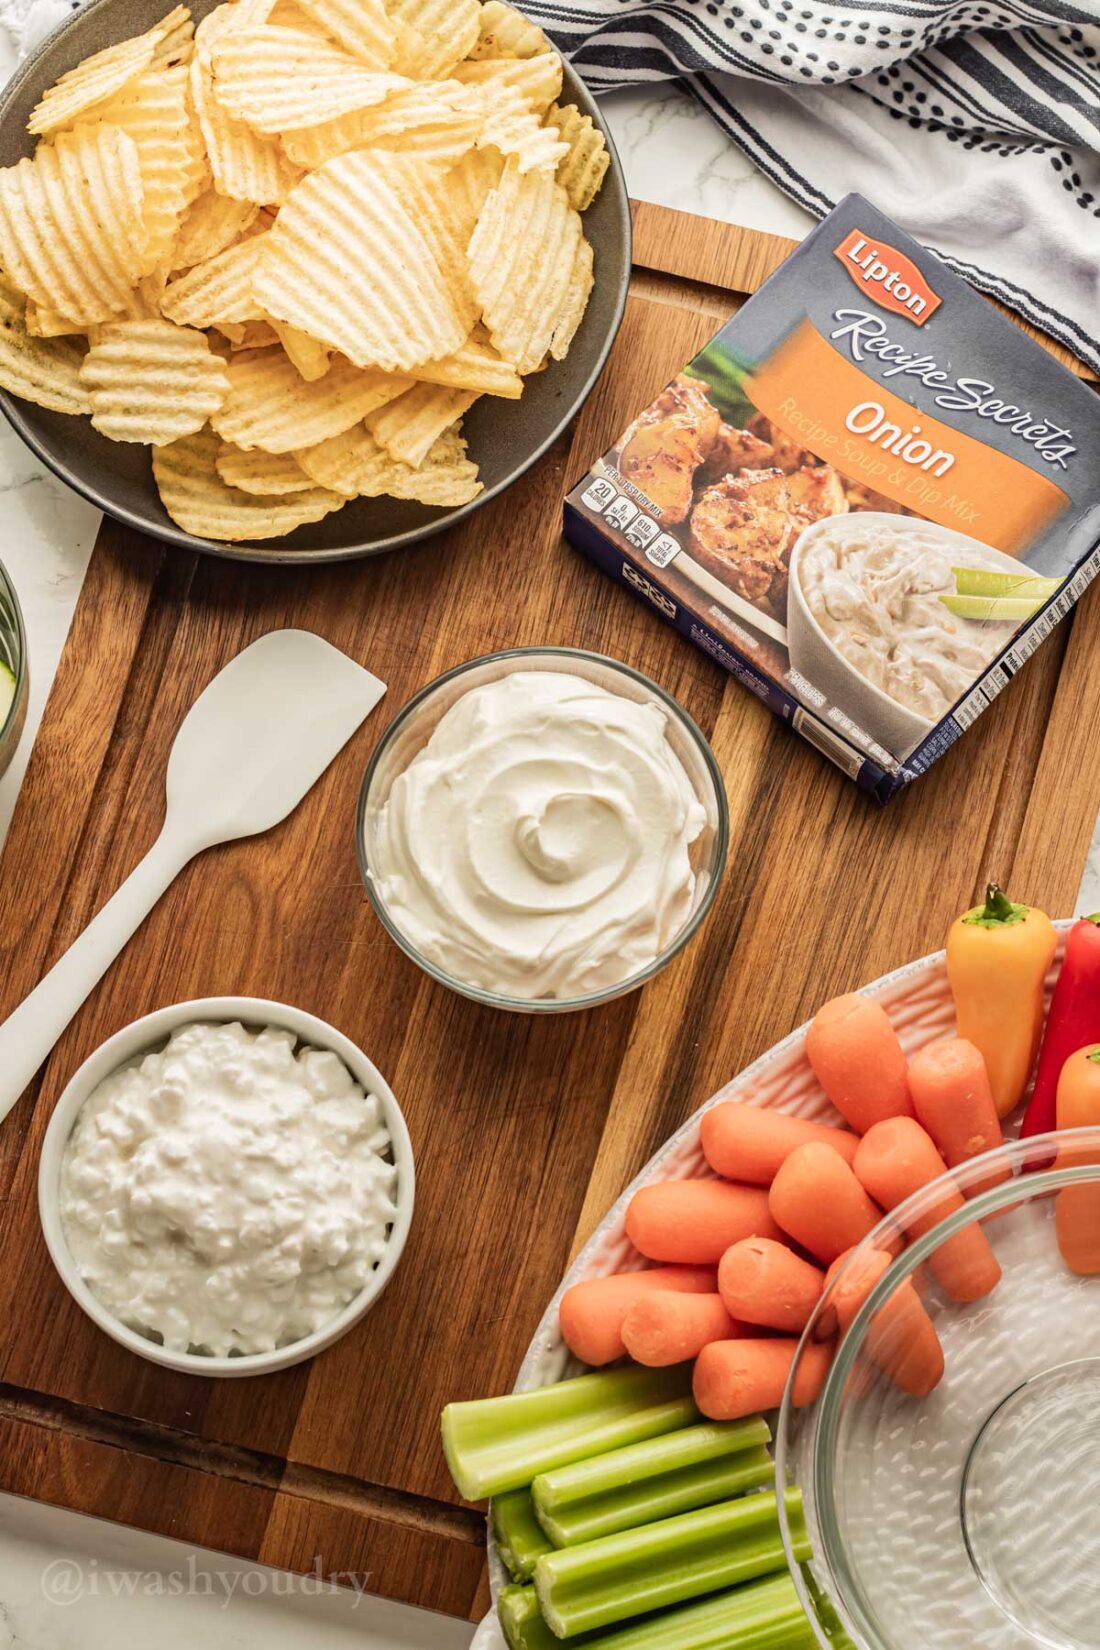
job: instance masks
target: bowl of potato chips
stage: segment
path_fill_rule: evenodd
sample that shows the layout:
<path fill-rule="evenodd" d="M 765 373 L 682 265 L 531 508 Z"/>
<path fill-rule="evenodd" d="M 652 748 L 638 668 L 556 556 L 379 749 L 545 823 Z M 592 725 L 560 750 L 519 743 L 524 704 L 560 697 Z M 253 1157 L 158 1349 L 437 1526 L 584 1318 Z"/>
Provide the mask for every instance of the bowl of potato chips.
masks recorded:
<path fill-rule="evenodd" d="M 196 549 L 253 560 L 336 560 L 385 552 L 435 533 L 501 492 L 542 455 L 575 415 L 600 373 L 621 319 L 630 267 L 629 210 L 620 171 L 593 99 L 536 26 L 503 0 L 201 0 L 161 14 L 142 0 L 89 0 L 17 70 L 0 103 L 0 406 L 21 436 L 60 477 L 110 514 L 148 535 Z"/>

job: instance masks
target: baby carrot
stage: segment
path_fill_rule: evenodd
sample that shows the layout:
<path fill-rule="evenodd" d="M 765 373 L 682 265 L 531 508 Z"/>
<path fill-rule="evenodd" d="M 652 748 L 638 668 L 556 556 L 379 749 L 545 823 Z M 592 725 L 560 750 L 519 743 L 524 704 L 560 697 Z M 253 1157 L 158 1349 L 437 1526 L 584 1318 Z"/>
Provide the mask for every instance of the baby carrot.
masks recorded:
<path fill-rule="evenodd" d="M 914 1119 L 896 1118 L 879 1123 L 865 1135 L 855 1158 L 855 1173 L 864 1186 L 886 1209 L 893 1209 L 918 1190 L 947 1174 L 947 1167 L 928 1134 Z M 945 1292 L 957 1301 L 972 1301 L 986 1296 L 1000 1280 L 1001 1270 L 980 1225 L 970 1225 L 940 1244 L 928 1259 L 929 1268 Z M 951 1181 L 940 1190 L 930 1210 L 906 1223 L 910 1236 L 922 1236 L 947 1216 L 964 1207 L 964 1199 Z"/>
<path fill-rule="evenodd" d="M 913 1115 L 905 1057 L 888 1016 L 880 1004 L 858 994 L 848 994 L 827 1002 L 813 1018 L 806 1037 L 806 1055 L 825 1093 L 852 1128 L 861 1133 L 883 1118 Z"/>
<path fill-rule="evenodd" d="M 718 1340 L 703 1348 L 695 1363 L 693 1393 L 697 1407 L 708 1419 L 735 1420 L 779 1407 L 798 1345 L 796 1338 Z M 810 1345 L 802 1359 L 792 1398 L 797 1408 L 814 1402 L 822 1388 L 832 1356 L 832 1348 L 826 1345 Z"/>
<path fill-rule="evenodd" d="M 769 1206 L 776 1223 L 802 1247 L 828 1266 L 842 1251 L 854 1246 L 876 1226 L 883 1213 L 865 1192 L 852 1168 L 832 1148 L 811 1142 L 800 1147 L 787 1158 L 774 1179 L 769 1195 Z"/>
<path fill-rule="evenodd" d="M 886 1302 L 875 1313 L 867 1331 L 865 1346 L 870 1359 L 902 1390 L 913 1396 L 927 1396 L 938 1384 L 944 1372 L 944 1357 L 936 1330 L 909 1277 L 897 1287 Z M 891 1263 L 891 1255 L 878 1249 L 865 1252 L 835 1287 L 832 1297 L 841 1334 L 846 1334 L 854 1318 Z M 851 1252 L 839 1257 L 830 1270 L 827 1288 L 848 1260 Z"/>
<path fill-rule="evenodd" d="M 718 1272 L 719 1293 L 729 1313 L 747 1323 L 797 1334 L 804 1328 L 820 1297 L 824 1283 L 822 1271 L 795 1255 L 786 1245 L 765 1238 L 750 1238 L 733 1245 L 722 1258 Z"/>
<path fill-rule="evenodd" d="M 949 1167 L 958 1167 L 962 1162 L 1003 1145 L 1003 1135 L 993 1098 L 983 1056 L 974 1044 L 960 1037 L 927 1044 L 912 1058 L 909 1068 L 910 1087 L 918 1121 L 926 1129 Z M 985 1175 L 970 1191 L 971 1196 L 1011 1178 L 1008 1166 Z"/>
<path fill-rule="evenodd" d="M 693 1359 L 710 1341 L 735 1338 L 745 1330 L 728 1312 L 719 1294 L 683 1294 L 659 1289 L 638 1297 L 630 1307 L 622 1326 L 622 1339 L 627 1354 L 637 1362 L 650 1367 L 662 1367 Z"/>
<path fill-rule="evenodd" d="M 559 1305 L 559 1322 L 562 1336 L 570 1351 L 584 1363 L 594 1367 L 605 1365 L 624 1355 L 622 1327 L 630 1307 L 639 1298 L 653 1291 L 673 1291 L 687 1293 L 712 1293 L 716 1290 L 715 1270 L 702 1267 L 658 1267 L 645 1270 L 583 1281 L 566 1290 Z"/>
<path fill-rule="evenodd" d="M 858 1143 L 857 1137 L 846 1130 L 777 1112 L 769 1108 L 727 1100 L 704 1113 L 701 1122 L 701 1142 L 707 1161 L 716 1172 L 728 1178 L 760 1185 L 770 1185 L 783 1162 L 800 1145 L 817 1142 L 830 1146 L 851 1163 Z"/>
<path fill-rule="evenodd" d="M 629 1202 L 625 1219 L 626 1233 L 637 1249 L 650 1260 L 686 1264 L 716 1264 L 730 1245 L 751 1235 L 779 1236 L 768 1207 L 768 1195 L 762 1188 L 734 1185 L 722 1180 L 700 1180 L 668 1181 L 640 1189 Z"/>
<path fill-rule="evenodd" d="M 1044 1012 L 1044 980 L 1055 955 L 1057 936 L 1048 916 L 1037 908 L 1011 902 L 996 884 L 989 884 L 984 905 L 972 909 L 956 920 L 947 936 L 946 961 L 949 982 L 955 1000 L 958 1035 L 977 1045 L 985 1060 L 997 1114 L 1004 1119 L 1022 1099 L 1039 1048 Z"/>
<path fill-rule="evenodd" d="M 1061 1253 L 1069 1269 L 1080 1276 L 1100 1274 L 1100 1184 L 1083 1184 L 1069 1187 L 1057 1194 L 1055 1212 L 1056 1234 Z M 1100 1045 L 1095 1044 L 1073 1053 L 1063 1065 L 1057 1088 L 1057 1120 L 1059 1130 L 1100 1125 Z M 1097 1163 L 1097 1154 L 1081 1147 L 1065 1145 L 1059 1149 L 1055 1166 L 1063 1168 Z"/>

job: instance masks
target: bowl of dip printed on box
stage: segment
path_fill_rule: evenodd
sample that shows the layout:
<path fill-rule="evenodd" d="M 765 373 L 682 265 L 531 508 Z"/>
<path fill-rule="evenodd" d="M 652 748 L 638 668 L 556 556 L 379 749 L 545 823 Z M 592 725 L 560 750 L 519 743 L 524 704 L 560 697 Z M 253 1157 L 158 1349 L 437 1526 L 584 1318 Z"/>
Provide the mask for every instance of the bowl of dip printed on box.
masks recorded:
<path fill-rule="evenodd" d="M 388 1284 L 400 1258 L 412 1219 L 415 1175 L 409 1134 L 396 1098 L 375 1067 L 347 1037 L 318 1018 L 288 1005 L 248 998 L 209 998 L 163 1008 L 116 1033 L 81 1066 L 59 1099 L 44 1140 L 39 1173 L 39 1212 L 50 1256 L 73 1298 L 103 1331 L 132 1352 L 174 1370 L 210 1376 L 247 1376 L 288 1368 L 332 1344 L 363 1317 Z"/>
<path fill-rule="evenodd" d="M 358 844 L 362 874 L 374 909 L 396 943 L 434 979 L 479 1002 L 521 1012 L 558 1012 L 594 1006 L 636 988 L 662 969 L 699 928 L 713 900 L 727 855 L 728 813 L 722 778 L 708 743 L 690 716 L 656 684 L 618 661 L 571 648 L 514 650 L 471 661 L 431 683 L 407 705 L 387 731 L 368 768 L 360 798 Z"/>
<path fill-rule="evenodd" d="M 1019 577 L 1027 572 L 1017 560 L 965 535 L 915 516 L 868 511 L 821 518 L 802 531 L 791 555 L 786 626 L 791 667 L 892 755 L 902 758 L 909 754 L 970 690 L 1012 638 L 1020 621 L 966 617 L 967 611 L 998 611 L 991 599 L 959 597 L 955 568 Z"/>
<path fill-rule="evenodd" d="M 0 563 L 0 776 L 10 764 L 24 726 L 29 688 L 25 629 L 17 596 L 6 569 Z"/>

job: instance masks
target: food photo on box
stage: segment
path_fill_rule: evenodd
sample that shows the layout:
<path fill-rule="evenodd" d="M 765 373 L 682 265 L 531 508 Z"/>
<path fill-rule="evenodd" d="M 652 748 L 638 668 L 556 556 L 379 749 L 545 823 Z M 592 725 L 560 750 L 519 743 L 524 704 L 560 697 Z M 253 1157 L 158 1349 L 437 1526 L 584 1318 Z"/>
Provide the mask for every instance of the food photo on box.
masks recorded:
<path fill-rule="evenodd" d="M 1071 0 L 1015 0 L 1011 7 L 666 0 L 191 0 L 7 0 L 0 24 L 0 435 L 0 1323 L 0 1644 L 376 1650 L 1098 1650 L 1100 1311 L 1100 793 L 1088 739 L 1100 716 L 1097 629 L 1100 24 Z"/>

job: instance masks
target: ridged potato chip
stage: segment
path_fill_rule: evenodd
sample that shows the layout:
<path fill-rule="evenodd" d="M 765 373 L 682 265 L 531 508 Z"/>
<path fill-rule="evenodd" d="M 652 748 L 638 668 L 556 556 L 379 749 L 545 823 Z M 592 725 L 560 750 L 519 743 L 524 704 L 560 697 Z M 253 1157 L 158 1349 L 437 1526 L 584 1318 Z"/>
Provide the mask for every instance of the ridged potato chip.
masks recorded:
<path fill-rule="evenodd" d="M 385 70 L 392 66 L 397 48 L 397 38 L 392 22 L 381 0 L 298 0 L 299 7 L 311 21 L 327 33 L 344 51 L 370 69 Z"/>
<path fill-rule="evenodd" d="M 225 363 L 211 351 L 205 333 L 161 319 L 124 321 L 102 327 L 81 366 L 81 381 L 90 396 L 93 427 L 111 440 L 162 446 L 202 429 L 230 392 Z"/>
<path fill-rule="evenodd" d="M 172 251 L 172 264 L 174 269 L 185 269 L 213 258 L 241 239 L 256 222 L 260 209 L 254 202 L 234 200 L 210 187 L 193 202 L 182 221 Z"/>
<path fill-rule="evenodd" d="M 233 355 L 228 366 L 230 391 L 223 405 L 211 422 L 222 439 L 245 449 L 261 448 L 272 453 L 287 453 L 337 435 L 410 387 L 409 379 L 358 370 L 345 361 L 336 361 L 323 378 L 307 384 L 281 348 Z"/>
<path fill-rule="evenodd" d="M 159 37 L 154 49 L 152 63 L 161 66 L 189 65 L 194 51 L 195 25 L 188 8 L 180 6 L 167 16 L 156 31 Z"/>
<path fill-rule="evenodd" d="M 310 171 L 349 150 L 371 148 L 391 150 L 439 163 L 455 162 L 475 144 L 480 122 L 478 110 L 471 105 L 468 92 L 456 82 L 413 84 L 388 96 L 381 104 L 284 136 L 283 147 L 292 161 Z"/>
<path fill-rule="evenodd" d="M 424 80 L 441 79 L 473 49 L 479 37 L 481 7 L 477 0 L 390 0 L 387 9 L 391 18 L 404 26 L 405 33 L 399 44 L 393 67 L 399 72 Z"/>
<path fill-rule="evenodd" d="M 508 58 L 524 59 L 552 52 L 553 48 L 545 33 L 512 6 L 500 0 L 486 0 L 481 9 L 479 24 L 479 39 L 468 55 L 473 60 Z"/>
<path fill-rule="evenodd" d="M 429 383 L 417 383 L 399 397 L 365 418 L 363 422 L 378 443 L 394 458 L 416 468 L 423 462 L 438 437 L 461 418 L 476 398 L 478 393 Z"/>
<path fill-rule="evenodd" d="M 82 350 L 68 339 L 31 337 L 25 328 L 23 297 L 5 275 L 0 274 L 0 387 L 12 394 L 37 405 L 62 413 L 77 415 L 90 411 L 89 396 L 80 379 Z"/>
<path fill-rule="evenodd" d="M 233 326 L 234 338 L 233 351 L 248 351 L 272 347 L 280 343 L 280 337 L 271 322 L 265 319 L 245 322 Z"/>
<path fill-rule="evenodd" d="M 487 341 L 476 333 L 456 352 L 439 360 L 425 363 L 411 370 L 411 375 L 420 382 L 449 386 L 510 399 L 519 399 L 523 392 L 522 379 L 511 363 L 505 361 Z"/>
<path fill-rule="evenodd" d="M 454 211 L 470 224 L 472 233 L 489 194 L 500 182 L 505 164 L 503 156 L 494 148 L 470 150 L 447 174 L 447 185 Z"/>
<path fill-rule="evenodd" d="M 144 269 L 154 269 L 170 251 L 187 205 L 194 176 L 190 167 L 192 151 L 187 67 L 182 65 L 150 71 L 137 77 L 96 112 L 96 120 L 126 131 L 137 147 L 144 189 L 144 214 L 149 236 Z"/>
<path fill-rule="evenodd" d="M 277 142 L 256 132 L 246 124 L 232 117 L 214 96 L 211 72 L 202 49 L 196 52 L 189 71 L 192 100 L 203 137 L 215 186 L 220 193 L 238 200 L 264 205 L 281 203 L 301 175 Z"/>
<path fill-rule="evenodd" d="M 301 466 L 319 484 L 348 498 L 388 496 L 453 507 L 471 501 L 482 489 L 476 466 L 465 457 L 465 443 L 454 429 L 439 437 L 422 465 L 417 469 L 391 457 L 364 425 L 358 425 L 344 434 L 296 455 Z"/>
<path fill-rule="evenodd" d="M 479 214 L 467 192 L 452 187 L 450 174 L 420 157 L 402 154 L 378 153 L 373 157 L 380 174 L 393 190 L 407 214 L 428 241 L 443 276 L 455 311 L 462 317 L 468 332 L 481 314 L 468 280 L 467 248 Z"/>
<path fill-rule="evenodd" d="M 468 503 L 485 489 L 478 478 L 478 467 L 466 457 L 466 442 L 461 436 L 459 423 L 440 436 L 421 465 L 413 470 L 403 470 L 394 477 L 390 492 L 393 497 L 413 500 L 429 505 L 452 508 Z"/>
<path fill-rule="evenodd" d="M 524 99 L 518 88 L 505 86 L 482 91 L 483 106 L 477 143 L 479 148 L 494 146 L 504 158 L 515 156 L 521 172 L 538 171 L 554 174 L 568 157 L 568 145 L 555 127 L 543 124 L 541 118 Z"/>
<path fill-rule="evenodd" d="M 585 313 L 594 282 L 594 257 L 592 245 L 582 236 L 575 255 L 574 266 L 553 333 L 549 354 L 554 361 L 564 359 Z"/>
<path fill-rule="evenodd" d="M 262 134 L 274 135 L 308 127 L 378 103 L 394 91 L 408 85 L 408 81 L 399 75 L 369 70 L 346 53 L 317 36 L 271 25 L 229 30 L 211 48 L 214 96 L 229 114 Z"/>
<path fill-rule="evenodd" d="M 523 374 L 538 369 L 549 351 L 556 331 L 573 298 L 578 251 L 582 238 L 581 221 L 552 175 L 536 172 L 521 173 L 514 158 L 506 166 L 500 185 L 488 197 L 469 246 L 470 278 L 494 347 Z"/>
<path fill-rule="evenodd" d="M 264 309 L 253 296 L 252 284 L 258 260 L 267 238 L 266 234 L 251 235 L 212 258 L 193 266 L 167 285 L 161 301 L 161 310 L 164 315 L 180 324 L 200 327 L 217 326 L 224 322 L 241 322 L 265 319 Z"/>
<path fill-rule="evenodd" d="M 270 321 L 269 325 L 300 376 L 307 382 L 315 382 L 324 376 L 331 366 L 332 352 L 328 347 L 296 328 L 279 321 Z"/>
<path fill-rule="evenodd" d="M 498 58 L 461 62 L 451 72 L 452 77 L 467 86 L 481 88 L 495 95 L 506 88 L 515 90 L 530 108 L 543 115 L 561 94 L 564 67 L 556 52 L 527 58 Z"/>
<path fill-rule="evenodd" d="M 461 305 L 455 304 L 430 243 L 383 176 L 370 151 L 360 151 L 335 158 L 311 174 L 293 191 L 266 240 L 253 280 L 254 294 L 269 315 L 295 326 L 341 351 L 356 365 L 393 373 L 455 351 L 470 331 Z"/>
<path fill-rule="evenodd" d="M 145 266 L 149 232 L 144 218 L 144 189 L 137 147 L 126 133 L 102 124 L 59 133 L 52 143 L 39 145 L 34 158 L 0 171 L 0 263 L 20 288 L 38 304 L 70 317 L 74 322 L 91 325 L 123 309 Z"/>
<path fill-rule="evenodd" d="M 559 163 L 556 174 L 557 181 L 565 190 L 572 207 L 579 212 L 585 211 L 598 193 L 610 164 L 610 157 L 603 134 L 587 114 L 583 114 L 574 106 L 553 104 L 546 116 L 546 128 L 555 128 L 569 147 L 569 152 Z"/>
<path fill-rule="evenodd" d="M 23 313 L 23 323 L 27 332 L 31 337 L 46 338 L 83 335 L 84 329 L 69 318 L 52 309 L 38 305 L 31 299 L 27 299 Z"/>
<path fill-rule="evenodd" d="M 189 22 L 190 14 L 182 5 L 169 14 L 154 28 L 89 57 L 62 76 L 43 96 L 32 112 L 27 125 L 29 133 L 41 135 L 67 127 L 114 95 L 131 80 L 149 67 L 160 42 L 179 38 L 179 30 Z"/>
<path fill-rule="evenodd" d="M 342 495 L 316 487 L 283 497 L 255 495 L 226 485 L 215 466 L 222 444 L 209 428 L 153 451 L 153 475 L 166 511 L 180 527 L 196 536 L 220 542 L 257 541 L 280 537 L 305 524 L 316 522 L 344 504 Z"/>
<path fill-rule="evenodd" d="M 306 491 L 316 485 L 300 466 L 292 454 L 274 455 L 259 449 L 246 451 L 223 442 L 216 457 L 216 468 L 223 481 L 229 486 L 250 494 L 268 497 Z"/>

